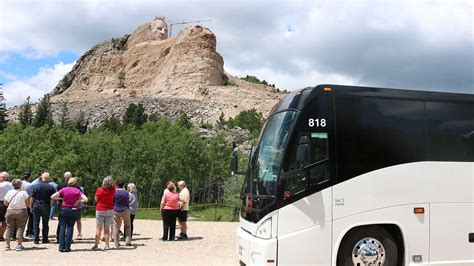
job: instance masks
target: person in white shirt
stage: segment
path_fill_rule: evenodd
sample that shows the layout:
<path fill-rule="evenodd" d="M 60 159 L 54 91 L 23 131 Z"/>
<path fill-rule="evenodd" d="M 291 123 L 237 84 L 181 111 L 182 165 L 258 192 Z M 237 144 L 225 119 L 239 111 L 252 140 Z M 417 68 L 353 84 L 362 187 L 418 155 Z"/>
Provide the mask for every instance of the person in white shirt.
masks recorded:
<path fill-rule="evenodd" d="M 14 188 L 13 190 L 8 191 L 4 198 L 3 206 L 7 207 L 6 216 L 6 220 L 7 228 L 5 236 L 5 243 L 6 241 L 5 251 L 9 251 L 12 233 L 16 227 L 16 231 L 16 240 L 17 244 L 16 251 L 23 251 L 22 241 L 23 233 L 28 215 L 27 212 L 27 208 L 30 204 L 29 196 L 27 192 L 21 189 L 22 185 L 22 181 L 19 179 L 14 179 L 12 183 Z"/>
<path fill-rule="evenodd" d="M 187 221 L 189 208 L 190 196 L 189 190 L 187 189 L 185 181 L 178 181 L 178 186 L 180 190 L 179 194 L 180 206 L 180 213 L 178 217 L 178 219 L 180 226 L 180 227 L 181 232 L 179 238 L 177 239 L 184 240 L 188 239 L 187 232 Z"/>
<path fill-rule="evenodd" d="M 5 232 L 6 227 L 5 216 L 6 212 L 6 208 L 3 203 L 6 193 L 14 188 L 13 187 L 10 182 L 8 182 L 9 175 L 7 172 L 3 172 L 1 173 L 0 174 L 0 241 L 4 240 L 3 236 Z"/>

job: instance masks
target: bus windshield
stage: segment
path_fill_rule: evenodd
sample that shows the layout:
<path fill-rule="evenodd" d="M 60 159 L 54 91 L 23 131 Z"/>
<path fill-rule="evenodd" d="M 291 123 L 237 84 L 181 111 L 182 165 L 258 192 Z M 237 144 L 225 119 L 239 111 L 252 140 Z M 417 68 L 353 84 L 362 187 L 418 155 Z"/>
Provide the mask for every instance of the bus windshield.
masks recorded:
<path fill-rule="evenodd" d="M 257 148 L 252 159 L 250 167 L 250 184 L 251 194 L 256 195 L 261 195 L 274 196 L 276 192 L 276 184 L 281 165 L 291 132 L 290 131 L 296 121 L 297 111 L 286 111 L 284 112 L 278 113 L 269 118 L 267 122 Z"/>

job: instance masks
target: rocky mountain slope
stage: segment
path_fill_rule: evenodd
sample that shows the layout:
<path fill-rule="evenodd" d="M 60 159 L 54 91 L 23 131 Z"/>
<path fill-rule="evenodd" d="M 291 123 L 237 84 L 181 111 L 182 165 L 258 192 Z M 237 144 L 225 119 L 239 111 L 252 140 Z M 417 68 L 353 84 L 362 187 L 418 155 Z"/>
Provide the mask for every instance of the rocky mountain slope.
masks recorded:
<path fill-rule="evenodd" d="M 91 126 L 96 126 L 110 116 L 121 117 L 129 103 L 142 103 L 147 113 L 176 118 L 184 111 L 195 123 L 206 122 L 214 123 L 222 112 L 227 117 L 236 115 L 243 110 L 255 108 L 266 116 L 272 107 L 283 95 L 270 87 L 246 82 L 225 72 L 223 57 L 216 51 L 217 37 L 208 29 L 197 25 L 187 28 L 172 38 L 168 38 L 167 25 L 163 18 L 156 18 L 151 22 L 142 25 L 130 35 L 105 41 L 96 45 L 80 57 L 73 68 L 50 93 L 54 117 L 58 118 L 63 102 L 68 103 L 71 119 L 82 111 L 89 118 Z M 18 118 L 19 106 L 10 109 L 10 119 L 14 120 Z"/>

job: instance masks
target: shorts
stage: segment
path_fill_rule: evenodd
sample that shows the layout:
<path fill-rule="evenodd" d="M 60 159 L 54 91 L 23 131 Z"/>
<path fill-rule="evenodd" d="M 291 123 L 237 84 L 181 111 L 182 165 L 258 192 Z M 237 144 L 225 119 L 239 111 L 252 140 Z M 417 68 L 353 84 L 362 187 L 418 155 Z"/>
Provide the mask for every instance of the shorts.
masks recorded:
<path fill-rule="evenodd" d="M 0 222 L 5 222 L 5 218 L 6 212 L 8 207 L 3 205 L 3 201 L 0 201 Z"/>
<path fill-rule="evenodd" d="M 185 211 L 181 210 L 178 216 L 178 221 L 181 222 L 186 222 L 188 217 L 188 211 Z"/>
<path fill-rule="evenodd" d="M 82 213 L 84 212 L 84 208 L 78 208 L 77 211 L 77 216 L 78 220 L 82 218 Z"/>
<path fill-rule="evenodd" d="M 96 223 L 99 225 L 111 225 L 113 222 L 113 210 L 106 210 L 104 211 L 96 211 Z"/>

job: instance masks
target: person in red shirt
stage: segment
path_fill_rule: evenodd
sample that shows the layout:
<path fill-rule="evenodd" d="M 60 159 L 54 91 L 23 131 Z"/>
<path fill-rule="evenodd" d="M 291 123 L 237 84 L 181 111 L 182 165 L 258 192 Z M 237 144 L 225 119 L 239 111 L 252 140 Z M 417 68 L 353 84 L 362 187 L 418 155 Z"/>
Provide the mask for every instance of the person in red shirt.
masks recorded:
<path fill-rule="evenodd" d="M 100 237 L 102 232 L 102 228 L 104 229 L 105 241 L 106 244 L 104 249 L 107 250 L 109 249 L 109 240 L 111 224 L 113 223 L 114 196 L 115 194 L 115 184 L 113 178 L 110 176 L 108 176 L 103 179 L 102 186 L 97 189 L 95 194 L 96 210 L 96 225 L 95 244 L 91 250 L 98 250 L 98 246 L 100 241 Z"/>
<path fill-rule="evenodd" d="M 160 210 L 162 214 L 163 222 L 163 236 L 159 239 L 162 241 L 175 241 L 176 220 L 179 213 L 179 195 L 176 191 L 176 187 L 173 182 L 169 182 L 167 187 L 168 191 L 164 193 L 160 206 Z"/>

